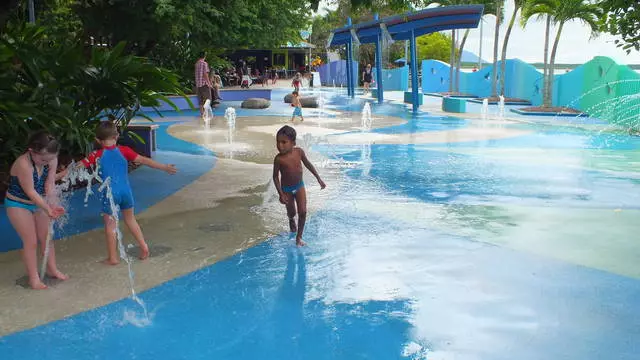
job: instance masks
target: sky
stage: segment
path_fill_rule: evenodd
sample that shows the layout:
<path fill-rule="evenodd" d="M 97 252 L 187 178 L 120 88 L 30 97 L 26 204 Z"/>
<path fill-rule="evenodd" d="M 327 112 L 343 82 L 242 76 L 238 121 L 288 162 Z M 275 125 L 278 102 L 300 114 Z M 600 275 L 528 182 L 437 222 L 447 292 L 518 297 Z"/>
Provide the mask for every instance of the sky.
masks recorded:
<path fill-rule="evenodd" d="M 555 63 L 584 63 L 596 56 L 608 56 L 620 64 L 640 64 L 640 52 L 633 50 L 628 56 L 624 50 L 617 48 L 613 41 L 618 38 L 608 34 L 600 34 L 596 39 L 590 39 L 590 31 L 587 27 L 578 22 L 565 23 L 558 47 Z M 518 17 L 512 31 L 508 45 L 507 58 L 518 58 L 527 62 L 543 62 L 545 22 L 541 20 L 531 19 L 525 28 L 520 27 Z M 482 45 L 482 59 L 492 62 L 493 52 L 493 43 L 495 23 L 495 16 L 488 15 L 483 18 Z M 480 29 L 475 29 L 470 32 L 465 49 L 479 55 L 480 43 Z M 501 53 L 502 42 L 506 27 L 514 8 L 514 0 L 506 0 L 505 23 L 500 26 L 500 38 L 499 57 Z M 331 8 L 330 1 L 324 0 L 320 3 L 319 13 L 323 13 L 322 8 Z M 551 33 L 549 54 L 555 35 L 555 27 Z"/>

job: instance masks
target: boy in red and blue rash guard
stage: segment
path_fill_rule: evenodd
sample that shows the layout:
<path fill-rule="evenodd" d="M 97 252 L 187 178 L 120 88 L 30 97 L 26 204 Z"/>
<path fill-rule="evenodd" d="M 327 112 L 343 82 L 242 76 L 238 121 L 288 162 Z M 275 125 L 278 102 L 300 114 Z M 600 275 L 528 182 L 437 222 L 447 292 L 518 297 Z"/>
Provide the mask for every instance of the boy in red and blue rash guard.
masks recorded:
<path fill-rule="evenodd" d="M 140 259 L 147 259 L 149 251 L 140 227 L 134 215 L 134 200 L 128 177 L 128 161 L 139 163 L 153 168 L 162 170 L 170 174 L 176 174 L 176 166 L 169 164 L 162 164 L 138 154 L 129 147 L 116 145 L 119 135 L 116 125 L 111 121 L 103 121 L 96 130 L 96 139 L 102 148 L 95 151 L 81 162 L 87 168 L 94 166 L 99 160 L 99 174 L 103 181 L 110 177 L 110 186 L 114 204 L 122 213 L 124 222 L 140 246 Z M 119 263 L 119 258 L 117 252 L 116 226 L 113 216 L 111 204 L 105 189 L 101 195 L 102 201 L 102 213 L 104 222 L 108 252 L 108 256 L 104 263 L 110 265 L 115 265 Z"/>

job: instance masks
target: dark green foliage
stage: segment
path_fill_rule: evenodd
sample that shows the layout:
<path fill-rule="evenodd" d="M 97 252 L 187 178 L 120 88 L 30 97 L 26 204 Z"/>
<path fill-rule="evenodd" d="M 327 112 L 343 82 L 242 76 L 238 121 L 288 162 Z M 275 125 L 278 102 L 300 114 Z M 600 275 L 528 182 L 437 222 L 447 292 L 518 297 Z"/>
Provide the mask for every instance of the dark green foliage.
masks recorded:
<path fill-rule="evenodd" d="M 622 48 L 629 53 L 633 49 L 640 52 L 640 2 L 633 0 L 605 0 L 600 3 L 606 15 L 601 20 L 602 30 L 621 37 L 621 40 L 616 40 L 617 46 Z"/>
<path fill-rule="evenodd" d="M 46 129 L 61 139 L 64 150 L 70 154 L 82 154 L 88 151 L 93 139 L 96 120 L 109 114 L 114 115 L 125 127 L 141 106 L 158 106 L 160 100 L 167 100 L 166 94 L 182 94 L 177 76 L 169 71 L 158 67 L 143 58 L 123 54 L 124 42 L 111 49 L 97 48 L 87 49 L 80 43 L 66 43 L 61 47 L 50 41 L 42 27 L 27 25 L 3 34 L 0 40 L 0 96 L 3 100 L 0 104 L 0 166 L 6 165 L 17 155 L 25 150 L 25 143 L 29 132 L 38 129 Z"/>

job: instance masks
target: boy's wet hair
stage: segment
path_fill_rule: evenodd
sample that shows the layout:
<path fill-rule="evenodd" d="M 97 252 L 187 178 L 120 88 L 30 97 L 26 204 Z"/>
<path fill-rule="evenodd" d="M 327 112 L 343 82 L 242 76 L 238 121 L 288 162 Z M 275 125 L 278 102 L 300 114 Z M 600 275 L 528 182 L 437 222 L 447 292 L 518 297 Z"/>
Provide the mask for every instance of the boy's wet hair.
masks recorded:
<path fill-rule="evenodd" d="M 206 56 L 206 52 L 204 51 L 200 51 L 198 54 L 198 58 L 204 58 Z"/>
<path fill-rule="evenodd" d="M 102 121 L 96 129 L 96 138 L 103 141 L 105 140 L 109 140 L 117 138 L 119 134 L 117 127 L 114 121 L 109 120 L 107 121 Z"/>
<path fill-rule="evenodd" d="M 292 95 L 298 96 L 299 95 L 298 91 L 295 91 L 295 89 L 292 93 Z"/>
<path fill-rule="evenodd" d="M 47 131 L 42 130 L 34 133 L 29 137 L 28 142 L 28 148 L 36 152 L 40 153 L 44 152 L 52 154 L 57 154 L 59 151 L 61 146 L 57 139 Z"/>
<path fill-rule="evenodd" d="M 276 137 L 281 136 L 285 136 L 291 140 L 293 142 L 297 141 L 296 140 L 296 136 L 297 136 L 295 129 L 290 126 L 286 125 L 279 129 L 277 133 Z"/>

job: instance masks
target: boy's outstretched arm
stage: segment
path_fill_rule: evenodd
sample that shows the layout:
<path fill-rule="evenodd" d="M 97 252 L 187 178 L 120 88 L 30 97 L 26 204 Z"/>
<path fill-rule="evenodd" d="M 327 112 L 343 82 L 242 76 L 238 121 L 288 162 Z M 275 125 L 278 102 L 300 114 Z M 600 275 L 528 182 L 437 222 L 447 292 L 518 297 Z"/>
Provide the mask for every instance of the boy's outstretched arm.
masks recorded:
<path fill-rule="evenodd" d="M 311 163 L 306 156 L 305 152 L 301 149 L 298 150 L 301 152 L 301 159 L 306 168 L 314 175 L 321 187 L 321 189 L 325 189 L 326 185 L 322 180 L 317 172 L 315 168 Z"/>
<path fill-rule="evenodd" d="M 279 196 L 279 199 L 281 203 L 286 204 L 286 198 L 282 190 L 281 183 L 279 177 L 280 168 L 279 159 L 277 155 L 274 159 L 273 170 L 273 181 Z"/>
<path fill-rule="evenodd" d="M 150 158 L 140 155 L 130 148 L 126 146 L 119 146 L 119 150 L 126 159 L 133 162 L 148 166 L 152 168 L 164 171 L 170 174 L 176 174 L 177 170 L 174 164 L 162 164 L 153 160 Z"/>
<path fill-rule="evenodd" d="M 139 155 L 135 158 L 134 162 L 144 165 L 148 166 L 155 169 L 161 170 L 173 175 L 177 172 L 175 165 L 171 164 L 163 164 L 144 156 L 140 155 Z"/>

